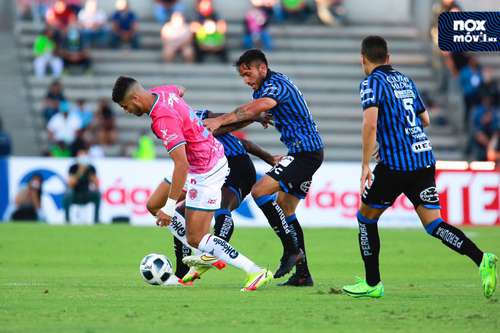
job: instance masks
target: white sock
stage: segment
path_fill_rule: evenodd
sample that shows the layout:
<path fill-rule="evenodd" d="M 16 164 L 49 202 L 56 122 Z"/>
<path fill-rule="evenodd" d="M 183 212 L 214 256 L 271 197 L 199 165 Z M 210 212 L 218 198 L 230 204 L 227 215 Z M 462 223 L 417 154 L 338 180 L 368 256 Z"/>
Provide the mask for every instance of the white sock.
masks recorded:
<path fill-rule="evenodd" d="M 262 269 L 259 267 L 246 257 L 237 251 L 237 250 L 224 240 L 216 236 L 210 234 L 206 234 L 202 239 L 199 244 L 198 249 L 204 252 L 209 253 L 213 255 L 223 261 L 235 267 L 245 271 L 247 273 L 253 273 L 257 272 Z"/>
<path fill-rule="evenodd" d="M 187 241 L 186 234 L 186 226 L 184 217 L 176 210 L 171 222 L 167 227 L 173 235 L 175 237 L 179 240 L 186 246 L 192 249 L 193 250 L 195 255 L 201 255 L 201 251 L 195 248 L 190 246 Z"/>

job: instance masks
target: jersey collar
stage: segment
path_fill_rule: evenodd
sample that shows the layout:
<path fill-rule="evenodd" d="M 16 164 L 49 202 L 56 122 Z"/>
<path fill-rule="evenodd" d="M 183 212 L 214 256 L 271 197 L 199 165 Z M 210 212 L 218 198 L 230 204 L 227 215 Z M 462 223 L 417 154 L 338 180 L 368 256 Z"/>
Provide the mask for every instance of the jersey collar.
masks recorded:
<path fill-rule="evenodd" d="M 152 95 L 153 93 L 156 97 L 155 101 L 150 110 L 147 114 L 149 115 L 147 116 L 151 116 L 151 114 L 157 103 L 159 99 L 159 94 L 157 94 L 153 92 Z"/>
<path fill-rule="evenodd" d="M 386 65 L 381 65 L 374 68 L 372 72 L 372 73 L 376 71 L 380 71 L 387 72 L 394 70 L 392 66 L 389 64 L 384 64 Z"/>

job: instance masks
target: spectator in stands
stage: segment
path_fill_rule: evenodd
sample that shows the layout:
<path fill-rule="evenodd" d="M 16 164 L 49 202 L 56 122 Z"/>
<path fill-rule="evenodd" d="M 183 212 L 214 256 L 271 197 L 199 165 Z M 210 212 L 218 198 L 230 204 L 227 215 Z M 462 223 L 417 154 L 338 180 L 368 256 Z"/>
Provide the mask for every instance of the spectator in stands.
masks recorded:
<path fill-rule="evenodd" d="M 343 0 L 316 0 L 316 7 L 317 15 L 320 20 L 323 24 L 331 26 L 338 25 L 342 25 L 346 23 L 346 10 L 343 4 Z"/>
<path fill-rule="evenodd" d="M 500 106 L 500 92 L 497 80 L 493 77 L 494 73 L 492 68 L 491 67 L 487 67 L 483 69 L 483 80 L 482 84 L 481 89 L 482 94 L 490 95 L 493 99 L 493 105 L 498 106 L 496 107 Z"/>
<path fill-rule="evenodd" d="M 17 15 L 19 19 L 24 20 L 32 20 L 36 22 L 45 22 L 46 15 L 48 10 L 53 4 L 54 0 L 16 0 Z"/>
<path fill-rule="evenodd" d="M 283 13 L 284 19 L 290 19 L 294 21 L 302 22 L 306 20 L 309 16 L 311 10 L 306 0 L 281 0 L 281 6 Z"/>
<path fill-rule="evenodd" d="M 101 198 L 96 170 L 96 168 L 91 164 L 87 148 L 82 148 L 77 152 L 76 161 L 69 169 L 68 188 L 63 201 L 66 221 L 69 222 L 69 212 L 71 204 L 81 204 L 94 203 L 95 207 L 94 216 L 94 221 L 96 224 L 99 220 L 99 210 Z"/>
<path fill-rule="evenodd" d="M 268 27 L 274 12 L 273 7 L 277 1 L 267 0 L 251 0 L 252 6 L 246 13 L 244 19 L 244 29 L 243 46 L 247 49 L 255 48 L 256 44 L 260 43 L 263 49 L 269 51 L 272 49 L 272 38 L 268 31 Z"/>
<path fill-rule="evenodd" d="M 153 139 L 149 136 L 147 131 L 143 131 L 137 142 L 137 146 L 133 154 L 133 157 L 138 160 L 154 160 L 156 157 L 156 152 L 155 145 Z"/>
<path fill-rule="evenodd" d="M 111 39 L 111 43 L 112 47 L 116 48 L 120 47 L 122 43 L 129 43 L 134 50 L 139 48 L 138 30 L 138 26 L 137 17 L 135 13 L 129 9 L 128 1 L 124 0 L 117 0 L 116 5 L 116 10 L 111 17 L 112 30 Z"/>
<path fill-rule="evenodd" d="M 87 0 L 83 9 L 79 12 L 78 16 L 78 20 L 81 27 L 81 32 L 86 43 L 92 45 L 103 46 L 108 43 L 109 32 L 107 26 L 107 18 L 106 14 L 103 10 L 98 8 L 97 0 Z"/>
<path fill-rule="evenodd" d="M 492 138 L 488 146 L 488 148 L 487 157 L 488 161 L 492 161 L 495 162 L 497 170 L 500 171 L 500 124 L 497 124 L 497 129 L 495 134 Z"/>
<path fill-rule="evenodd" d="M 197 19 L 192 22 L 191 28 L 195 35 L 195 44 L 196 58 L 197 62 L 203 62 L 207 54 L 214 54 L 224 63 L 228 61 L 228 57 L 226 43 L 226 37 L 227 23 L 222 19 L 220 19 L 213 6 L 212 0 L 197 0 L 195 7 L 197 15 Z"/>
<path fill-rule="evenodd" d="M 80 98 L 75 102 L 77 103 L 73 106 L 71 111 L 79 116 L 81 121 L 81 128 L 88 128 L 91 124 L 93 120 L 93 113 L 91 109 L 86 105 L 86 100 L 82 98 Z"/>
<path fill-rule="evenodd" d="M 480 89 L 483 82 L 483 77 L 481 68 L 478 63 L 476 57 L 470 57 L 467 65 L 462 68 L 459 72 L 459 78 L 462 89 L 464 99 L 465 111 L 465 116 L 464 120 L 466 124 L 466 128 L 469 128 L 470 120 L 470 112 L 476 105 L 480 103 Z"/>
<path fill-rule="evenodd" d="M 483 161 L 487 160 L 487 149 L 495 133 L 497 132 L 499 124 L 500 110 L 494 106 L 492 96 L 487 95 L 483 95 L 481 99 L 482 104 L 475 107 L 472 117 L 473 128 L 472 126 L 473 158 L 479 161 Z"/>
<path fill-rule="evenodd" d="M 63 88 L 61 82 L 58 80 L 54 80 L 50 85 L 45 99 L 44 104 L 42 111 L 43 117 L 47 124 L 52 117 L 52 116 L 59 112 L 59 105 L 61 101 L 65 101 L 66 99 L 63 92 Z"/>
<path fill-rule="evenodd" d="M 47 125 L 49 142 L 51 145 L 51 151 L 52 155 L 65 156 L 70 154 L 69 148 L 75 140 L 78 132 L 81 128 L 81 120 L 79 116 L 73 112 L 70 112 L 69 104 L 65 101 L 59 102 L 59 112 L 51 118 Z"/>
<path fill-rule="evenodd" d="M 82 1 L 80 0 L 64 0 L 66 4 L 73 13 L 77 16 L 82 8 Z"/>
<path fill-rule="evenodd" d="M 190 63 L 194 61 L 193 36 L 189 26 L 185 21 L 183 14 L 177 12 L 172 15 L 171 20 L 164 25 L 161 31 L 161 36 L 163 44 L 163 58 L 165 62 L 172 62 L 174 59 L 177 53 L 181 53 L 185 62 Z"/>
<path fill-rule="evenodd" d="M 63 61 L 57 54 L 57 46 L 55 36 L 55 32 L 52 28 L 48 27 L 42 33 L 36 37 L 33 47 L 33 52 L 35 57 L 33 62 L 35 77 L 41 78 L 45 76 L 47 67 L 50 66 L 51 70 L 51 75 L 54 77 L 58 77 L 62 74 L 63 68 Z"/>
<path fill-rule="evenodd" d="M 65 1 L 61 0 L 57 0 L 48 10 L 46 14 L 46 21 L 48 25 L 60 31 L 67 29 L 70 24 L 76 21 L 77 18 L 75 12 L 67 5 Z"/>
<path fill-rule="evenodd" d="M 173 13 L 179 13 L 184 14 L 185 10 L 185 6 L 181 1 L 177 0 L 155 0 L 154 9 L 154 15 L 157 21 L 161 24 L 163 24 L 171 20 Z"/>
<path fill-rule="evenodd" d="M 42 189 L 43 177 L 39 174 L 33 174 L 31 178 L 25 186 L 16 194 L 15 201 L 15 209 L 11 216 L 11 220 L 16 221 L 36 221 L 41 219 L 43 214 L 42 213 L 41 201 Z"/>
<path fill-rule="evenodd" d="M 90 55 L 90 51 L 81 34 L 76 23 L 71 23 L 69 27 L 66 29 L 62 39 L 61 51 L 61 55 L 64 61 L 65 67 L 69 69 L 78 69 L 79 72 L 90 73 L 91 59 Z"/>
<path fill-rule="evenodd" d="M 12 143 L 9 134 L 4 131 L 3 126 L 2 120 L 0 117 L 0 158 L 5 157 L 10 155 L 12 150 Z"/>
<path fill-rule="evenodd" d="M 108 101 L 105 99 L 101 99 L 98 105 L 95 116 L 95 128 L 97 135 L 99 145 L 103 146 L 112 145 L 116 143 L 117 136 L 115 116 L 113 111 L 110 106 Z"/>

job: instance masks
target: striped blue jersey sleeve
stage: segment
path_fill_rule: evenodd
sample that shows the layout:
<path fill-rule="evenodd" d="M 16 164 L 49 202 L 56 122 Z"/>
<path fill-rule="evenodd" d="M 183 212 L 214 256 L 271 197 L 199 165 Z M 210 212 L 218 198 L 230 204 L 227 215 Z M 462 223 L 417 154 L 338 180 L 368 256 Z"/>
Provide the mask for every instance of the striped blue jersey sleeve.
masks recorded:
<path fill-rule="evenodd" d="M 382 102 L 382 92 L 383 88 L 375 77 L 371 76 L 366 79 L 360 83 L 360 94 L 361 104 L 364 110 L 370 107 L 374 106 L 379 107 Z"/>
<path fill-rule="evenodd" d="M 272 80 L 271 82 L 265 83 L 265 85 L 260 96 L 260 98 L 266 97 L 274 99 L 278 104 L 284 102 L 288 99 L 290 94 L 286 87 L 281 83 L 276 80 Z"/>

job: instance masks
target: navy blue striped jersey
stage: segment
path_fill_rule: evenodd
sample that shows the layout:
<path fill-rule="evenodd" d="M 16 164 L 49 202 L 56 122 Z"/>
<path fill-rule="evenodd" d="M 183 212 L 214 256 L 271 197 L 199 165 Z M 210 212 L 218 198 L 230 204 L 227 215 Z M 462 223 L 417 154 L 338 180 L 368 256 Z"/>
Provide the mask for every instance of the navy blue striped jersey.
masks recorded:
<path fill-rule="evenodd" d="M 215 137 L 223 146 L 226 157 L 234 157 L 248 154 L 245 148 L 239 139 L 230 133 L 225 134 L 216 136 Z M 195 110 L 196 115 L 202 120 L 207 118 L 208 114 L 208 110 Z"/>
<path fill-rule="evenodd" d="M 384 65 L 375 68 L 360 84 L 360 97 L 363 110 L 374 106 L 378 107 L 377 140 L 379 147 L 379 154 L 381 162 L 392 170 L 401 171 L 412 171 L 428 167 L 436 163 L 430 141 L 423 129 L 422 123 L 418 115 L 425 111 L 425 106 L 414 83 L 410 78 L 394 69 L 389 65 Z"/>
<path fill-rule="evenodd" d="M 267 97 L 275 100 L 278 104 L 268 112 L 273 116 L 274 125 L 281 135 L 280 139 L 287 147 L 289 153 L 310 152 L 321 150 L 324 146 L 323 142 L 302 93 L 286 75 L 269 70 L 267 75 L 261 87 L 252 94 L 254 99 Z"/>

